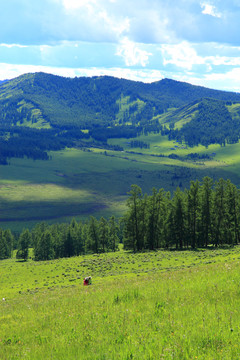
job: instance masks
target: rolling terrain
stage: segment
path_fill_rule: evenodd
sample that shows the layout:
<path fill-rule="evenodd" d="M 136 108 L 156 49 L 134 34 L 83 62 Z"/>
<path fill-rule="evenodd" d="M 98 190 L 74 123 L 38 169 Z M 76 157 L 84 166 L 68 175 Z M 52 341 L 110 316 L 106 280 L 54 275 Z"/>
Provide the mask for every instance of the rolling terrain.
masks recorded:
<path fill-rule="evenodd" d="M 55 222 L 67 221 L 73 217 L 84 219 L 91 215 L 98 216 L 122 215 L 125 210 L 125 201 L 131 184 L 137 184 L 148 194 L 153 187 L 160 188 L 173 192 L 178 185 L 181 189 L 188 186 L 190 180 L 202 179 L 206 174 L 216 180 L 220 178 L 230 178 L 233 183 L 240 187 L 240 146 L 239 142 L 240 126 L 240 94 L 218 91 L 166 79 L 150 84 L 108 77 L 79 78 L 69 79 L 42 73 L 24 75 L 0 85 L 0 223 L 0 226 L 18 230 L 41 221 Z"/>

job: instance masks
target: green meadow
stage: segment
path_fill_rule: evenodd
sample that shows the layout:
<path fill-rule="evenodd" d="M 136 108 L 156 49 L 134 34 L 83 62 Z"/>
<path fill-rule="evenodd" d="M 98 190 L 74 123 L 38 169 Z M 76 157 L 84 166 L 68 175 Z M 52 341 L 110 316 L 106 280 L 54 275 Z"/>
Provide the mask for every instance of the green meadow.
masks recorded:
<path fill-rule="evenodd" d="M 50 152 L 51 160 L 47 161 L 24 159 L 11 159 L 10 165 L 0 167 L 0 227 L 20 231 L 25 227 L 32 227 L 41 221 L 45 221 L 49 223 L 69 221 L 74 217 L 84 220 L 91 215 L 98 217 L 122 216 L 126 208 L 127 193 L 133 183 L 142 187 L 144 193 L 150 193 L 153 187 L 160 188 L 173 192 L 178 185 L 183 189 L 189 186 L 190 180 L 201 179 L 207 175 L 218 181 L 219 177 L 228 178 L 235 184 L 240 187 L 240 144 L 228 145 L 224 147 L 217 145 L 212 145 L 207 148 L 200 146 L 193 148 L 188 148 L 157 134 L 151 134 L 147 136 L 143 135 L 136 139 L 150 144 L 150 149 L 131 148 L 129 144 L 133 139 L 115 139 L 109 140 L 109 144 L 122 146 L 125 151 L 115 151 L 96 148 L 85 151 L 78 149 L 67 149 L 56 152 Z M 214 155 L 210 160 L 188 160 L 183 158 L 190 153 Z M 172 153 L 181 157 L 181 159 L 168 158 Z"/>
<path fill-rule="evenodd" d="M 115 253 L 92 255 L 42 262 L 23 262 L 12 259 L 0 261 L 0 359 L 8 359 L 132 359 L 238 359 L 240 334 L 239 318 L 240 296 L 240 277 L 239 273 L 240 257 L 240 246 L 233 248 L 175 252 L 171 251 L 159 251 L 134 254 L 121 250 Z M 83 285 L 83 276 L 92 275 L 93 284 L 87 287 Z"/>

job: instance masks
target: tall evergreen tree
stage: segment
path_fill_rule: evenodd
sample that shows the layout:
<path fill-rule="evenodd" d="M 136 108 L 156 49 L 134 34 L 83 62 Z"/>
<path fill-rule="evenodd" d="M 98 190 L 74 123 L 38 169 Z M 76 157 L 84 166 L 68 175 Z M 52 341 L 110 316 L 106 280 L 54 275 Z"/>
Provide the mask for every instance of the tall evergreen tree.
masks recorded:
<path fill-rule="evenodd" d="M 25 231 L 24 229 L 20 235 L 20 236 L 18 244 L 18 250 L 16 256 L 17 259 L 22 259 L 26 261 L 28 259 L 29 253 L 29 247 L 31 243 L 32 238 L 31 234 L 27 228 Z"/>
<path fill-rule="evenodd" d="M 140 187 L 136 185 L 132 185 L 129 194 L 130 195 L 127 201 L 128 211 L 124 218 L 125 220 L 124 243 L 124 247 L 128 249 L 132 249 L 134 251 L 138 251 L 144 249 L 145 227 L 145 222 L 146 198 L 144 201 L 143 198 L 142 191 Z"/>
<path fill-rule="evenodd" d="M 114 216 L 110 216 L 112 217 L 109 220 L 109 250 L 116 251 L 118 248 L 119 239 L 118 234 L 119 228 L 116 223 L 115 217 Z"/>
<path fill-rule="evenodd" d="M 162 189 L 161 188 L 157 194 L 157 189 L 153 188 L 152 193 L 152 195 L 148 197 L 147 201 L 146 222 L 146 245 L 148 249 L 152 250 L 159 247 L 161 235 L 162 235 L 163 225 L 162 216 L 163 218 L 163 210 L 165 198 L 164 197 L 164 190 Z"/>
<path fill-rule="evenodd" d="M 7 256 L 8 258 L 12 257 L 13 247 L 14 237 L 10 229 L 8 229 L 3 231 L 3 236 L 5 239 L 7 247 Z"/>
<path fill-rule="evenodd" d="M 50 260 L 54 259 L 55 256 L 54 251 L 53 239 L 50 231 L 48 230 L 46 230 L 41 236 L 38 240 L 36 245 L 35 246 L 34 250 L 35 260 Z"/>
<path fill-rule="evenodd" d="M 213 204 L 213 189 L 212 191 L 213 184 L 213 180 L 209 177 L 204 177 L 203 182 L 200 188 L 200 200 L 199 198 L 200 204 L 201 220 L 200 231 L 200 235 L 198 243 L 198 246 L 205 246 L 207 247 L 211 239 L 212 232 Z"/>
<path fill-rule="evenodd" d="M 194 248 L 196 247 L 196 244 L 198 232 L 199 209 L 199 182 L 198 180 L 194 181 L 191 181 L 190 189 L 187 192 L 187 215 L 188 227 L 188 231 L 191 247 Z"/>
<path fill-rule="evenodd" d="M 173 205 L 173 229 L 175 237 L 176 245 L 176 249 L 182 249 L 185 242 L 185 236 L 186 232 L 185 225 L 186 213 L 186 209 L 184 195 L 180 190 L 178 187 L 176 191 L 174 194 L 173 201 L 172 199 Z"/>
<path fill-rule="evenodd" d="M 225 199 L 226 185 L 226 181 L 221 178 L 216 184 L 215 188 L 214 199 L 214 209 L 213 207 L 214 215 L 214 223 L 213 230 L 214 242 L 215 246 L 217 246 L 223 244 L 226 232 L 225 223 L 225 211 L 226 203 Z"/>
<path fill-rule="evenodd" d="M 101 252 L 105 252 L 108 248 L 109 238 L 109 226 L 107 221 L 105 218 L 101 217 L 100 222 L 99 220 L 98 231 L 99 235 L 100 249 Z"/>
<path fill-rule="evenodd" d="M 4 235 L 4 232 L 1 228 L 0 231 L 0 260 L 7 259 L 9 256 L 10 258 L 9 254 L 9 250 L 7 242 Z"/>
<path fill-rule="evenodd" d="M 95 253 L 99 253 L 100 245 L 98 227 L 98 222 L 96 218 L 92 216 L 91 215 L 88 225 L 87 244 L 86 243 L 87 250 L 91 250 L 90 251 Z"/>
<path fill-rule="evenodd" d="M 227 239 L 226 239 L 229 244 L 238 244 L 239 240 L 239 218 L 238 220 L 239 214 L 239 192 L 234 184 L 232 184 L 230 180 L 227 180 L 226 187 L 226 221 L 227 235 Z"/>

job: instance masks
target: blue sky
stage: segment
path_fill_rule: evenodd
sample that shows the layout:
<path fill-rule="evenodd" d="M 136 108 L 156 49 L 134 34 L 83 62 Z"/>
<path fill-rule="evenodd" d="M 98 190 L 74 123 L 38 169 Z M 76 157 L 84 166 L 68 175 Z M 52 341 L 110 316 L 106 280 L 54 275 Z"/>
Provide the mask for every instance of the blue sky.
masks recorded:
<path fill-rule="evenodd" d="M 240 0 L 78 0 L 9 0 L 2 3 L 0 15 L 0 79 L 12 78 L 24 73 L 40 71 L 71 77 L 82 76 L 109 75 L 147 82 L 157 81 L 165 77 L 213 88 L 240 92 Z"/>

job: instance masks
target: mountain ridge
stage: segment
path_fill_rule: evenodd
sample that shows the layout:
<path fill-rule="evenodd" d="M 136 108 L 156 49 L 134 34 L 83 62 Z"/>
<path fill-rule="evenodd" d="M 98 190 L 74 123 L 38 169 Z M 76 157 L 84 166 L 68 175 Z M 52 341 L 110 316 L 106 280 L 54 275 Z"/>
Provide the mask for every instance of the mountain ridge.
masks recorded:
<path fill-rule="evenodd" d="M 69 147 L 87 148 L 97 146 L 106 149 L 122 150 L 120 145 L 109 145 L 108 139 L 117 138 L 135 138 L 139 135 L 154 132 L 185 143 L 190 146 L 201 144 L 207 146 L 214 143 L 222 144 L 238 142 L 240 135 L 240 94 L 236 93 L 209 89 L 169 79 L 164 79 L 150 84 L 124 79 L 115 78 L 110 76 L 69 78 L 43 73 L 29 73 L 0 84 L 0 163 L 7 164 L 9 158 L 26 156 L 35 159 L 48 159 L 48 152 Z"/>
<path fill-rule="evenodd" d="M 138 81 L 117 78 L 109 76 L 68 78 L 40 72 L 24 74 L 16 78 L 0 84 L 0 123 L 7 117 L 8 107 L 18 109 L 15 118 L 21 118 L 21 114 L 32 118 L 32 106 L 51 127 L 68 126 L 88 127 L 94 124 L 110 125 L 119 121 L 125 123 L 127 119 L 136 123 L 142 122 L 146 123 L 155 116 L 160 115 L 172 108 L 177 108 L 199 99 L 207 97 L 225 101 L 235 101 L 240 102 L 240 94 L 236 93 L 210 89 L 170 79 L 164 79 L 149 84 Z"/>

